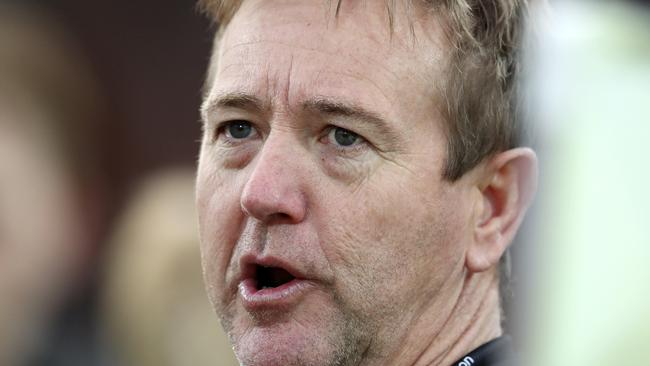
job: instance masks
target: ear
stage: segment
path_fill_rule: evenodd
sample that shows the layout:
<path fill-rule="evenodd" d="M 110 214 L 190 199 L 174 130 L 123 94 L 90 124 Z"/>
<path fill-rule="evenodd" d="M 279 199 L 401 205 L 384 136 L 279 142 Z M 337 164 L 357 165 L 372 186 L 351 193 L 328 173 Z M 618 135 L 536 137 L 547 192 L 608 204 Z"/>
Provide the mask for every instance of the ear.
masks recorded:
<path fill-rule="evenodd" d="M 484 163 L 484 172 L 480 176 L 477 186 L 480 202 L 475 206 L 476 210 L 472 224 L 473 234 L 472 241 L 466 254 L 466 266 L 471 273 L 485 271 L 497 265 L 501 257 L 512 241 L 535 194 L 537 182 L 537 157 L 533 150 L 526 148 L 517 148 L 500 153 Z"/>

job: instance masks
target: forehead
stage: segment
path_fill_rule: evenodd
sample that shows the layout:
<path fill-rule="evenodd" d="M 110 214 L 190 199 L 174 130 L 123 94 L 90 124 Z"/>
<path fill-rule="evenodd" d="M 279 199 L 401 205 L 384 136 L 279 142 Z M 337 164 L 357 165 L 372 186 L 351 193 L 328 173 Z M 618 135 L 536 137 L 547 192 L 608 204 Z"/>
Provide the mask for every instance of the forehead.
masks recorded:
<path fill-rule="evenodd" d="M 213 82 L 210 89 L 211 95 L 234 91 L 251 93 L 270 100 L 281 97 L 288 101 L 305 97 L 311 94 L 359 99 L 359 104 L 376 103 L 391 104 L 406 91 L 413 91 L 410 102 L 419 103 L 419 98 L 431 100 L 437 75 L 443 64 L 445 50 L 440 23 L 432 16 L 425 16 L 415 9 L 407 10 L 401 2 L 394 8 L 390 19 L 384 1 L 345 2 L 336 17 L 336 1 L 269 1 L 249 0 L 244 2 L 226 29 L 216 48 L 211 72 Z"/>

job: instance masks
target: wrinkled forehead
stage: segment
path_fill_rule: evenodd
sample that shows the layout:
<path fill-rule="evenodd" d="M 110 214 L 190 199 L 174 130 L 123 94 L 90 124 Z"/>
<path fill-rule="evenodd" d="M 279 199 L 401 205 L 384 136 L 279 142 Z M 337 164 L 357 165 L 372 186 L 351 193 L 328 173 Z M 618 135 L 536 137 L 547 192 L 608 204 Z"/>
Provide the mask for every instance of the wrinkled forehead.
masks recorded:
<path fill-rule="evenodd" d="M 405 76 L 420 80 L 440 68 L 444 60 L 445 43 L 441 24 L 433 14 L 407 6 L 407 2 L 397 2 L 389 11 L 384 0 L 366 1 L 343 1 L 339 10 L 337 1 L 318 0 L 312 1 L 278 1 L 248 0 L 243 2 L 233 18 L 215 41 L 215 46 L 208 79 L 207 86 L 211 87 L 217 74 L 229 73 L 245 64 L 258 68 L 291 63 L 284 59 L 293 50 L 300 50 L 304 57 L 311 57 L 315 61 L 324 61 L 329 68 L 345 71 L 360 70 L 370 67 L 381 67 L 387 76 L 397 82 Z"/>
<path fill-rule="evenodd" d="M 273 30 L 272 37 L 281 37 L 283 40 L 308 47 L 319 46 L 305 41 L 305 33 L 296 33 L 297 28 L 307 32 L 320 32 L 323 38 L 329 38 L 339 36 L 343 34 L 353 35 L 357 42 L 369 41 L 374 42 L 376 46 L 386 46 L 392 34 L 387 8 L 379 6 L 383 1 L 351 2 L 344 2 L 341 9 L 334 8 L 333 1 L 312 0 L 308 1 L 270 1 L 250 0 L 244 1 L 229 25 L 230 31 L 225 32 L 224 41 L 232 40 L 233 37 L 240 38 L 241 34 L 234 34 L 233 28 L 237 30 L 245 29 L 249 31 L 249 36 L 255 35 L 260 39 L 264 39 L 267 31 Z M 401 31 L 394 32 L 399 35 Z"/>

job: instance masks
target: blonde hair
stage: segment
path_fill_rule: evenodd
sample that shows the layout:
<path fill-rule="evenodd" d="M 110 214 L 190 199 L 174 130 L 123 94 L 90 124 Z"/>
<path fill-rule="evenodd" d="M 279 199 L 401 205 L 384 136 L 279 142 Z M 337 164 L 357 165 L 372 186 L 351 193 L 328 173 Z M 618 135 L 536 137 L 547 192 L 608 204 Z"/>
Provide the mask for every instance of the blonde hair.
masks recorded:
<path fill-rule="evenodd" d="M 443 97 L 446 102 L 442 109 L 447 122 L 445 126 L 448 140 L 447 161 L 443 177 L 451 181 L 457 180 L 492 154 L 521 145 L 523 112 L 520 83 L 522 71 L 521 56 L 523 37 L 523 23 L 529 14 L 529 0 L 419 0 L 418 2 L 440 15 L 446 24 L 451 47 L 448 78 L 443 81 Z M 215 43 L 241 5 L 242 0 L 199 0 L 198 6 L 214 21 L 218 28 Z M 391 29 L 396 0 L 385 0 Z M 337 0 L 336 11 L 337 16 L 343 0 Z M 212 82 L 209 74 L 208 83 Z"/>
<path fill-rule="evenodd" d="M 201 274 L 198 231 L 196 227 L 197 220 L 194 204 L 194 172 L 189 168 L 175 168 L 162 171 L 151 176 L 141 183 L 117 223 L 116 229 L 111 238 L 105 267 L 102 303 L 102 313 L 107 339 L 118 360 L 127 365 L 150 366 L 172 366 L 187 365 L 188 359 L 193 366 L 235 366 L 237 362 L 225 334 L 221 329 L 205 294 Z"/>

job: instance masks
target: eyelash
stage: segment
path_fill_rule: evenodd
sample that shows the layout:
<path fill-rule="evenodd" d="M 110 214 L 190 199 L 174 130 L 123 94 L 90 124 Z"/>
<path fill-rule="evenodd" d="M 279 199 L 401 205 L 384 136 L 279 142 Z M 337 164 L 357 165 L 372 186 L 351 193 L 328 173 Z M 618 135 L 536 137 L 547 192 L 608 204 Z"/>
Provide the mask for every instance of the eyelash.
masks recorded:
<path fill-rule="evenodd" d="M 353 131 L 339 126 L 334 125 L 330 125 L 324 129 L 324 133 L 319 140 L 328 139 L 327 144 L 333 146 L 336 150 L 345 154 L 355 153 L 367 147 L 368 141 L 361 135 Z M 342 146 L 338 144 L 334 141 L 330 141 L 330 134 L 337 129 L 345 130 L 353 134 L 358 138 L 358 142 L 356 142 L 352 145 L 348 146 Z"/>
<path fill-rule="evenodd" d="M 231 145 L 235 145 L 244 141 L 248 140 L 248 138 L 240 139 L 235 138 L 227 136 L 226 128 L 234 124 L 239 123 L 244 123 L 249 124 L 255 135 L 260 135 L 260 133 L 256 127 L 252 122 L 245 120 L 229 120 L 221 123 L 217 125 L 212 135 L 213 142 L 217 142 L 222 135 L 224 136 L 227 144 Z"/>
<path fill-rule="evenodd" d="M 369 143 L 363 136 L 349 129 L 335 125 L 328 125 L 324 130 L 318 140 L 331 147 L 341 154 L 353 155 L 368 147 Z M 249 125 L 253 131 L 254 136 L 259 136 L 261 134 L 256 126 L 252 122 L 245 120 L 229 120 L 221 123 L 216 127 L 213 136 L 213 142 L 217 142 L 222 134 L 226 144 L 229 145 L 234 146 L 244 142 L 250 140 L 250 137 L 239 139 L 227 136 L 227 132 L 226 129 L 236 123 L 245 123 Z M 345 130 L 356 136 L 358 140 L 353 145 L 347 146 L 340 145 L 334 141 L 331 141 L 335 138 L 330 138 L 330 134 L 337 129 Z"/>

